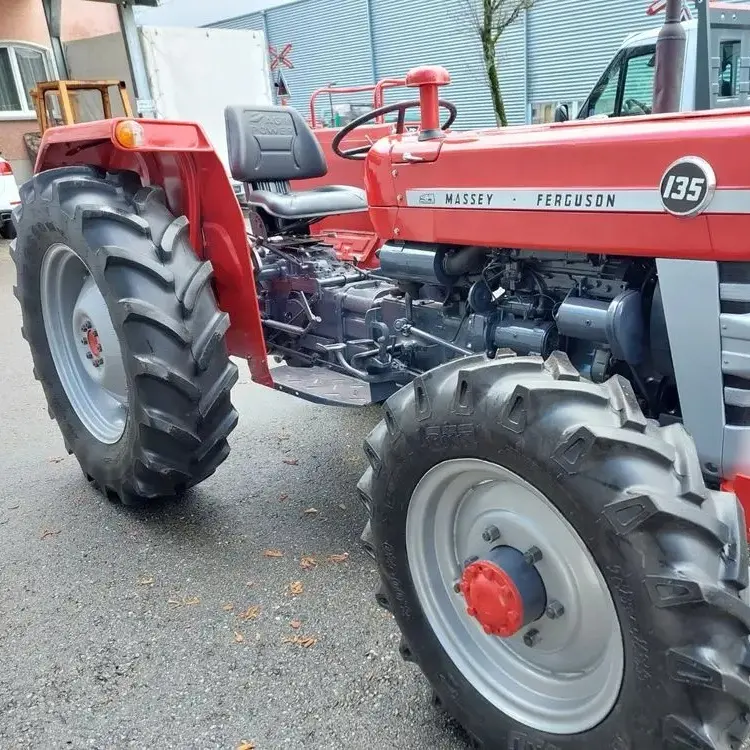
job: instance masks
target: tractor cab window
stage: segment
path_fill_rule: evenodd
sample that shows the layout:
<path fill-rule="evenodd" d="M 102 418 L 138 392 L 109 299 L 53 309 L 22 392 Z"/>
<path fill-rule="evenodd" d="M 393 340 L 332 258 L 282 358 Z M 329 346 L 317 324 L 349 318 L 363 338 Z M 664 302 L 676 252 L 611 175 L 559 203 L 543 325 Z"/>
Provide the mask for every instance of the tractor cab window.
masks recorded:
<path fill-rule="evenodd" d="M 741 41 L 721 41 L 720 46 L 719 94 L 723 98 L 731 98 L 738 96 L 738 80 L 741 46 Z"/>
<path fill-rule="evenodd" d="M 605 72 L 592 93 L 586 112 L 585 117 L 600 116 L 605 116 L 610 117 L 614 116 L 617 100 L 617 95 L 621 73 L 621 66 L 619 60 Z"/>
<path fill-rule="evenodd" d="M 654 45 L 622 50 L 612 62 L 600 79 L 578 115 L 579 119 L 594 117 L 616 117 L 640 114 L 650 114 L 653 106 L 653 87 L 655 67 L 654 63 L 655 49 Z"/>
<path fill-rule="evenodd" d="M 655 51 L 630 57 L 627 61 L 621 99 L 621 106 L 620 115 L 629 116 L 651 114 L 653 106 L 655 62 Z"/>

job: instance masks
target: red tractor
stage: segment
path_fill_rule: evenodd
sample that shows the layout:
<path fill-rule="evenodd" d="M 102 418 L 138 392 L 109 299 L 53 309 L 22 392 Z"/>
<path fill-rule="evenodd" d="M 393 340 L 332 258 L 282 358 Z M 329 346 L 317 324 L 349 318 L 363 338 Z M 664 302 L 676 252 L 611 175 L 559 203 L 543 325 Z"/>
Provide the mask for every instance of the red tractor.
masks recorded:
<path fill-rule="evenodd" d="M 419 89 L 419 98 L 376 109 L 344 127 L 330 144 L 337 156 L 364 162 L 366 190 L 332 185 L 301 188 L 327 171 L 319 142 L 296 110 L 278 107 L 227 107 L 226 119 L 233 178 L 248 184 L 248 198 L 270 231 L 249 244 L 243 217 L 221 163 L 199 127 L 190 123 L 124 119 L 50 129 L 44 136 L 34 178 L 22 187 L 14 255 L 25 336 L 52 415 L 89 480 L 108 496 L 131 505 L 182 492 L 212 474 L 227 456 L 229 436 L 238 420 L 229 395 L 238 373 L 228 354 L 247 359 L 254 381 L 320 403 L 354 406 L 383 402 L 383 420 L 363 443 L 369 465 L 357 488 L 370 517 L 362 539 L 377 561 L 383 582 L 376 596 L 402 629 L 401 655 L 421 667 L 441 704 L 482 748 L 509 750 L 740 749 L 750 722 L 748 556 L 743 505 L 750 503 L 750 245 L 750 111 L 732 110 L 451 133 L 455 107 L 438 96 L 449 75 L 440 67 L 411 70 L 406 84 Z M 377 271 L 368 271 L 341 260 L 307 231 L 323 217 L 365 211 L 382 241 Z M 663 112 L 673 81 L 669 50 L 680 42 L 665 32 L 657 54 L 657 112 Z M 396 112 L 396 133 L 354 148 L 341 145 L 358 126 Z M 404 133 L 408 109 L 420 111 L 419 132 Z M 269 371 L 271 353 L 287 363 Z"/>

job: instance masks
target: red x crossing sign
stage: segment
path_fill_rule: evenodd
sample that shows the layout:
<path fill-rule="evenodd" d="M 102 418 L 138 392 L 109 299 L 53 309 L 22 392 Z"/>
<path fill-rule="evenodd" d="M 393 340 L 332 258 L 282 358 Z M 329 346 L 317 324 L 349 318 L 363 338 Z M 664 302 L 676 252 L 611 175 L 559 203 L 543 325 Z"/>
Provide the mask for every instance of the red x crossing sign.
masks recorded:
<path fill-rule="evenodd" d="M 292 43 L 287 43 L 279 52 L 274 45 L 269 45 L 270 68 L 273 72 L 283 66 L 289 69 L 295 68 L 289 57 L 292 50 Z"/>

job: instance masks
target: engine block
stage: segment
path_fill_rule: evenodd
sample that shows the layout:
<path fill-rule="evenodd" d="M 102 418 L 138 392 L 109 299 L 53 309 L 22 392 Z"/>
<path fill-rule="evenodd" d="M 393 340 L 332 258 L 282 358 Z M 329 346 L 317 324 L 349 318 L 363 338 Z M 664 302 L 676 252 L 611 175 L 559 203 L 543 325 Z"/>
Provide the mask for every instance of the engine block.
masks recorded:
<path fill-rule="evenodd" d="M 259 297 L 269 352 L 281 356 L 292 366 L 322 365 L 367 381 L 384 398 L 415 376 L 456 357 L 485 352 L 492 358 L 500 350 L 546 356 L 562 349 L 585 376 L 597 382 L 619 372 L 633 382 L 648 414 L 679 419 L 671 362 L 654 263 L 646 259 L 469 247 L 456 248 L 387 242 L 379 251 L 380 269 L 370 273 L 338 260 L 328 246 L 302 239 L 294 244 L 266 243 L 258 260 Z"/>

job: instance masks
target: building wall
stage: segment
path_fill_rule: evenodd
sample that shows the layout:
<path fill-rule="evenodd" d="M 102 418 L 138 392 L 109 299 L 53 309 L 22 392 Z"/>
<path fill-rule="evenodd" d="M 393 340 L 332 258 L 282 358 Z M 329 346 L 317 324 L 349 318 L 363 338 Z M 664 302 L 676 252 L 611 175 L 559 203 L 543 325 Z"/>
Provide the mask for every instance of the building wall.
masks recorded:
<path fill-rule="evenodd" d="M 484 71 L 468 4 L 477 0 L 360 0 L 299 0 L 286 5 L 211 24 L 217 27 L 266 29 L 270 44 L 279 47 L 292 42 L 291 58 L 296 70 L 282 72 L 292 90 L 291 105 L 305 109 L 312 90 L 333 80 L 342 85 L 365 84 L 384 76 L 402 76 L 414 65 L 435 63 L 448 67 L 454 81 L 442 93 L 459 107 L 458 128 L 476 128 L 495 124 Z M 570 102 L 576 110 L 628 33 L 656 27 L 661 20 L 646 16 L 647 0 L 538 0 L 532 9 L 505 31 L 498 45 L 498 65 L 509 122 L 516 125 L 550 116 L 557 102 Z M 389 99 L 404 95 L 393 92 Z"/>
<path fill-rule="evenodd" d="M 0 16 L 0 39 L 7 40 L 17 40 L 33 42 L 49 47 L 49 40 L 44 12 L 41 0 L 3 0 Z"/>
<path fill-rule="evenodd" d="M 91 2 L 91 0 L 62 0 L 62 21 L 61 38 L 63 42 L 99 36 L 114 33 L 119 33 L 120 29 L 119 19 L 116 5 L 102 2 Z"/>
<path fill-rule="evenodd" d="M 44 47 L 48 54 L 48 65 L 51 75 L 55 73 L 45 15 L 41 0 L 0 0 L 0 43 L 10 41 L 32 43 Z M 116 6 L 106 3 L 91 2 L 87 0 L 62 0 L 62 23 L 61 36 L 63 42 L 112 33 L 119 32 L 119 20 Z M 0 153 L 12 164 L 17 182 L 21 183 L 30 177 L 32 169 L 23 139 L 24 133 L 36 131 L 36 118 L 32 112 L 22 118 L 10 119 L 0 113 Z"/>

